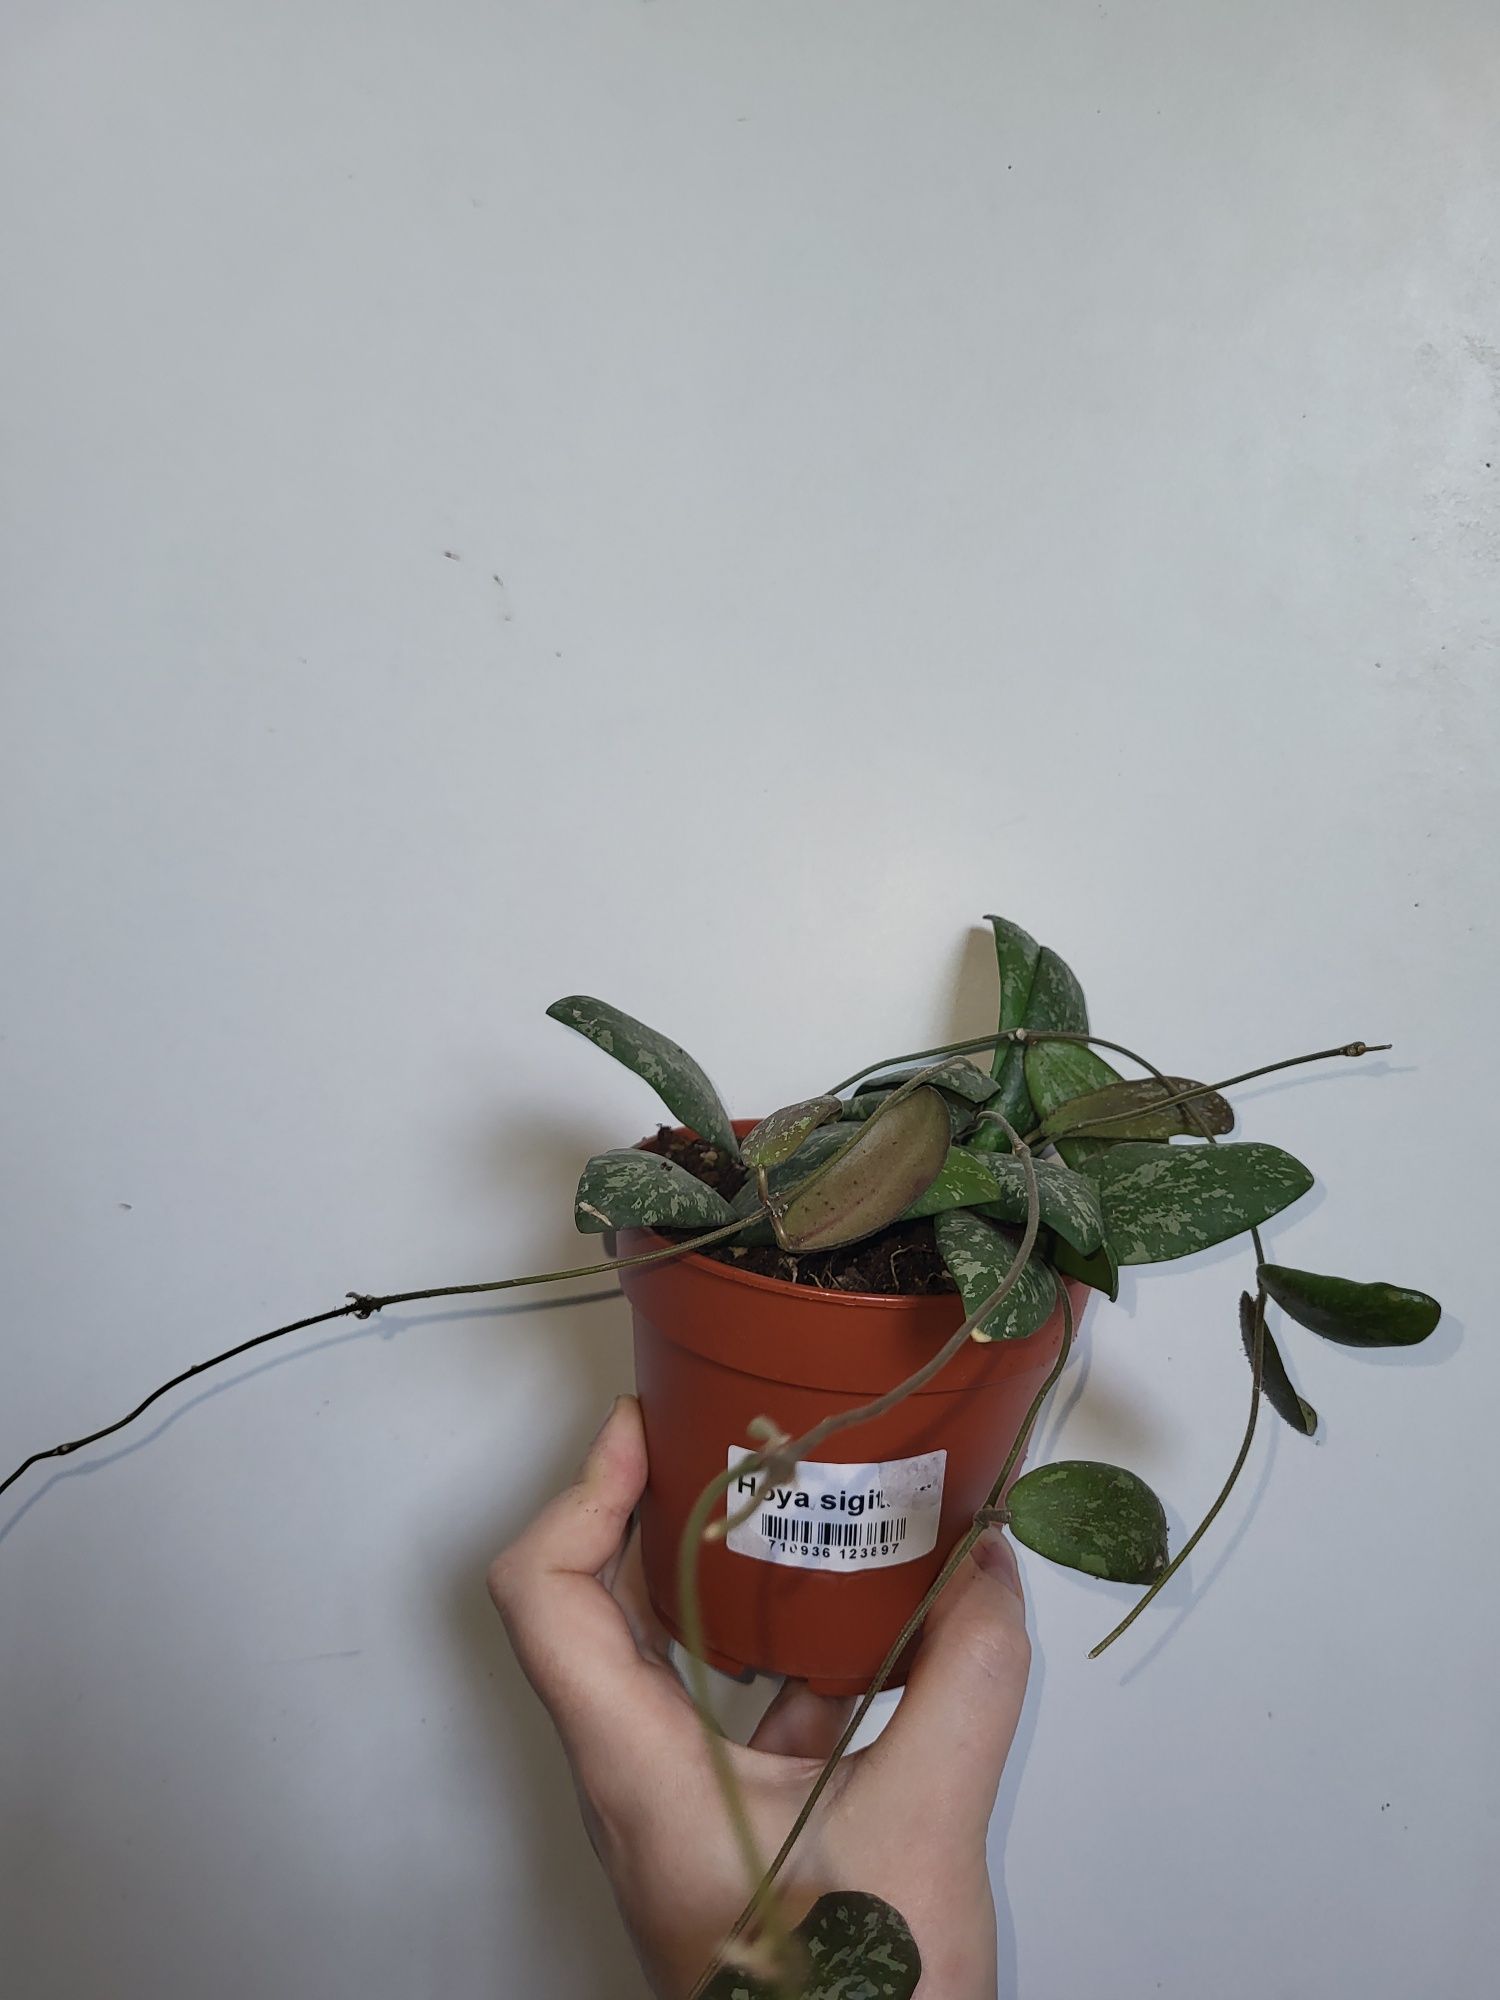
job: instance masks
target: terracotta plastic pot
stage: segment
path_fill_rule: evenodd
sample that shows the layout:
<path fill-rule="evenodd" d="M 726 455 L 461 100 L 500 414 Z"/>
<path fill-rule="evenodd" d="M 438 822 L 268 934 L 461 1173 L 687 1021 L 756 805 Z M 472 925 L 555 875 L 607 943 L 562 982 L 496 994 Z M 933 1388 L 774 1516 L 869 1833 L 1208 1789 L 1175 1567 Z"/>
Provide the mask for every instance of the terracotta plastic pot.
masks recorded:
<path fill-rule="evenodd" d="M 879 1418 L 834 1435 L 813 1462 L 729 1539 L 703 1545 L 698 1568 L 707 1656 L 721 1671 L 741 1677 L 752 1671 L 803 1678 L 820 1693 L 856 1694 L 870 1684 L 891 1643 L 986 1498 L 1040 1384 L 1058 1356 L 1063 1330 L 1061 1309 L 1025 1341 L 971 1343 L 928 1385 Z M 707 1256 L 689 1256 L 620 1273 L 633 1312 L 636 1373 L 649 1447 L 650 1480 L 641 1505 L 642 1554 L 652 1602 L 669 1631 L 681 1638 L 675 1571 L 682 1526 L 703 1487 L 748 1448 L 750 1421 L 766 1415 L 791 1434 L 897 1385 L 962 1323 L 958 1295 L 895 1296 L 827 1292 L 747 1273 Z M 627 1257 L 660 1245 L 651 1231 L 621 1231 L 619 1253 Z M 1076 1316 L 1081 1316 L 1087 1288 L 1069 1284 Z M 731 1486 L 732 1511 L 744 1503 Z"/>

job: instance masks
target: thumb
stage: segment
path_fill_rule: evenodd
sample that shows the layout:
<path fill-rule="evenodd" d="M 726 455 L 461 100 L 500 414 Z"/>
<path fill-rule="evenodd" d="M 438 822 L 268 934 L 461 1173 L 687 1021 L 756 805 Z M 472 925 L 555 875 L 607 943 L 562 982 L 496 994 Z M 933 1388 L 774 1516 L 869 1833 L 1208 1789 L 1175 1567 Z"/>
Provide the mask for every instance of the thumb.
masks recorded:
<path fill-rule="evenodd" d="M 944 1827 L 983 1838 L 1022 1708 L 1031 1660 L 1019 1571 L 1013 1551 L 998 1527 L 986 1529 L 925 1622 L 902 1700 L 884 1732 L 867 1753 L 862 1779 L 878 1783 L 884 1793 L 914 1801 Z"/>

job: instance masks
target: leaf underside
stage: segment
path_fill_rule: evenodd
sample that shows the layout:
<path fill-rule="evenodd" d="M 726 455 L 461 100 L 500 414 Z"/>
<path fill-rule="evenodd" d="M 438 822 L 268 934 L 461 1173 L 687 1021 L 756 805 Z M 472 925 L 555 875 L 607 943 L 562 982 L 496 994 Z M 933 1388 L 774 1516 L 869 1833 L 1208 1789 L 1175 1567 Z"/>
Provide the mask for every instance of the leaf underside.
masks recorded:
<path fill-rule="evenodd" d="M 1178 1136 L 1224 1135 L 1234 1128 L 1234 1109 L 1222 1095 L 1186 1078 L 1146 1078 L 1112 1082 L 1061 1104 L 1044 1118 L 1044 1130 L 1053 1138 L 1070 1134 L 1114 1140 L 1160 1140 Z M 1196 1093 L 1175 1104 L 1171 1099 L 1188 1092 Z M 1040 1044 L 1038 1048 L 1074 1046 Z"/>
<path fill-rule="evenodd" d="M 1261 1392 L 1276 1413 L 1292 1428 L 1305 1436 L 1313 1437 L 1318 1427 L 1318 1413 L 1295 1389 L 1273 1336 L 1268 1326 L 1262 1328 Z M 1247 1293 L 1242 1293 L 1239 1311 L 1242 1342 L 1246 1356 L 1253 1368 L 1256 1312 L 1255 1300 Z"/>
<path fill-rule="evenodd" d="M 830 1161 L 820 1178 L 803 1193 L 792 1195 L 782 1219 L 781 1234 L 787 1249 L 809 1252 L 836 1247 L 868 1236 L 893 1223 L 934 1180 L 949 1152 L 950 1123 L 947 1103 L 939 1092 L 921 1086 L 909 1096 L 891 1105 L 881 1116 L 858 1127 L 846 1152 Z"/>

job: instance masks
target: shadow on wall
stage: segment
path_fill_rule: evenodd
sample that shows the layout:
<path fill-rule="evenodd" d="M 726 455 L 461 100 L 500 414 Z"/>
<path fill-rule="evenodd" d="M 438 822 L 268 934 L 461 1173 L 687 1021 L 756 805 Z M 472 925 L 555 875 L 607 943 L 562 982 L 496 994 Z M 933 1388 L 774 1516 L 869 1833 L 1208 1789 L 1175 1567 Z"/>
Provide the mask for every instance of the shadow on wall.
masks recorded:
<path fill-rule="evenodd" d="M 548 1943 L 536 1947 L 558 1994 L 610 1993 L 612 2000 L 651 2000 L 580 1819 L 568 1765 L 545 1712 L 522 1673 L 487 1594 L 488 1564 L 547 1500 L 575 1477 L 601 1412 L 614 1394 L 633 1387 L 626 1341 L 595 1330 L 573 1342 L 568 1374 L 579 1390 L 568 1442 L 558 1444 L 547 1479 L 528 1492 L 509 1490 L 483 1538 L 454 1549 L 443 1579 L 439 1615 L 451 1645 L 453 1670 L 472 1714 L 473 1738 L 486 1746 L 495 1826 L 523 1829 L 518 1848 L 530 1877 L 505 1884 L 516 1905 L 531 1911 L 530 1934 Z M 492 1942 L 495 1966 L 502 1967 L 510 1950 L 503 1911 L 497 1908 Z"/>

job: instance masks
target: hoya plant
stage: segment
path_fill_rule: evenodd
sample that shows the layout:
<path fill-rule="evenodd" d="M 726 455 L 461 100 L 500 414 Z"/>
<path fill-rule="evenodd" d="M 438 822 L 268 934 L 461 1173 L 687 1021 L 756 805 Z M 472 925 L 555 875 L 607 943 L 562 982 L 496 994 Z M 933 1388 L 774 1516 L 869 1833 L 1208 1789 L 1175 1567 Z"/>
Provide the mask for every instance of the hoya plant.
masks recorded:
<path fill-rule="evenodd" d="M 768 1115 L 741 1137 L 704 1069 L 672 1040 L 604 1001 L 574 994 L 547 1010 L 650 1084 L 698 1150 L 636 1144 L 600 1153 L 583 1166 L 574 1201 L 578 1229 L 603 1236 L 604 1257 L 575 1269 L 383 1294 L 352 1291 L 341 1305 L 259 1335 L 184 1370 L 111 1425 L 30 1456 L 0 1486 L 1 1493 L 40 1460 L 68 1455 L 122 1428 L 175 1386 L 251 1348 L 314 1325 L 420 1299 L 493 1292 L 704 1253 L 726 1259 L 770 1256 L 776 1274 L 803 1281 L 821 1256 L 921 1237 L 962 1305 L 961 1324 L 903 1383 L 792 1438 L 767 1414 L 736 1472 L 766 1491 L 830 1436 L 881 1414 L 940 1374 L 967 1342 L 1024 1341 L 1062 1313 L 1062 1347 L 974 1519 L 892 1645 L 775 1857 L 755 1853 L 723 1741 L 711 1716 L 695 1578 L 701 1548 L 750 1512 L 730 1513 L 727 1471 L 705 1486 L 683 1529 L 678 1577 L 689 1684 L 740 1843 L 751 1893 L 720 1962 L 706 1968 L 695 1993 L 710 2000 L 906 2000 L 920 1979 L 920 1954 L 898 1911 L 853 1887 L 822 1899 L 794 1932 L 784 1927 L 773 1886 L 845 1749 L 933 1603 L 986 1525 L 997 1521 L 1044 1559 L 1143 1591 L 1093 1655 L 1111 1645 L 1173 1576 L 1221 1509 L 1250 1451 L 1262 1399 L 1301 1436 L 1315 1435 L 1319 1417 L 1297 1390 L 1270 1324 L 1272 1309 L 1315 1337 L 1353 1347 L 1401 1347 L 1425 1340 L 1440 1319 L 1434 1298 L 1392 1283 L 1315 1272 L 1268 1260 L 1259 1229 L 1313 1187 L 1309 1167 L 1272 1143 L 1238 1140 L 1230 1091 L 1249 1080 L 1300 1064 L 1373 1052 L 1358 1040 L 1202 1083 L 1165 1069 L 1091 1029 L 1081 983 L 1061 957 L 1007 918 L 990 917 L 999 975 L 995 1026 L 973 1038 L 879 1060 Z M 1248 1239 L 1250 1278 L 1224 1316 L 1249 1360 L 1249 1413 L 1225 1484 L 1196 1530 L 1171 1551 L 1162 1503 L 1132 1468 L 1063 1458 L 1009 1479 L 1073 1345 L 1072 1284 L 1115 1298 L 1122 1267 L 1178 1260 L 1240 1235 Z M 647 1249 L 622 1259 L 613 1238 L 621 1231 L 653 1231 Z"/>

